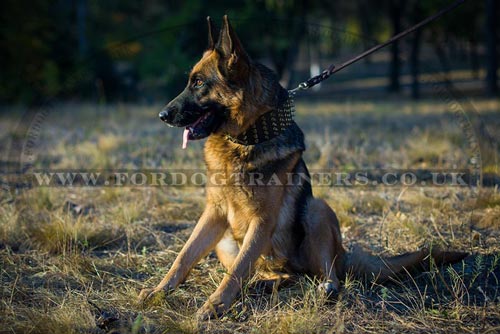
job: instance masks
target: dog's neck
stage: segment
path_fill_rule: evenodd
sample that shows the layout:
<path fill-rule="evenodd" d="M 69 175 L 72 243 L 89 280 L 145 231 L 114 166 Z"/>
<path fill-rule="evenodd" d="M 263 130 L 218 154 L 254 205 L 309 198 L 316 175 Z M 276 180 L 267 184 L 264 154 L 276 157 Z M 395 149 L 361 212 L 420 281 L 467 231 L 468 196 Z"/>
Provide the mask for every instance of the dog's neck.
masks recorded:
<path fill-rule="evenodd" d="M 270 111 L 261 116 L 245 131 L 237 136 L 226 135 L 227 139 L 235 143 L 246 146 L 259 144 L 270 140 L 280 135 L 293 123 L 294 107 L 293 95 L 289 94 L 287 90 L 282 89 L 279 94 L 277 106 Z"/>

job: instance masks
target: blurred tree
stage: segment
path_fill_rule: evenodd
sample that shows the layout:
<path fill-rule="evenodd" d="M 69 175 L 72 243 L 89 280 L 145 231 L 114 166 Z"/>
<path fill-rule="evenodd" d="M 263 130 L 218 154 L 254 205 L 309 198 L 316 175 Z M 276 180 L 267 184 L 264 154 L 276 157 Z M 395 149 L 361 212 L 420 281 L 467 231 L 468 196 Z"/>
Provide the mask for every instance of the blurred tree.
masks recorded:
<path fill-rule="evenodd" d="M 78 46 L 80 57 L 83 58 L 87 53 L 88 45 L 86 28 L 87 18 L 87 0 L 77 0 L 77 19 L 78 41 Z"/>
<path fill-rule="evenodd" d="M 400 73 L 400 51 L 399 46 L 400 42 L 396 41 L 390 45 L 391 51 L 390 70 L 389 79 L 390 77 L 389 90 L 392 92 L 400 92 L 400 83 L 399 79 Z M 400 0 L 389 0 L 389 16 L 391 24 L 392 30 L 392 35 L 395 35 L 401 32 L 401 18 L 403 14 L 405 1 Z"/>
<path fill-rule="evenodd" d="M 238 33 L 249 53 L 269 61 L 270 64 L 286 87 L 292 80 L 293 74 L 292 72 L 293 66 L 298 54 L 300 45 L 304 38 L 306 31 L 306 26 L 307 14 L 314 9 L 317 5 L 315 1 L 295 0 L 288 1 L 272 0 L 262 0 L 258 1 L 247 2 L 246 6 L 241 11 L 236 13 L 234 22 L 238 25 Z"/>
<path fill-rule="evenodd" d="M 298 53 L 300 44 L 305 32 L 305 24 L 307 13 L 314 9 L 315 2 L 308 2 L 304 0 L 298 0 L 290 1 L 285 5 L 286 2 L 275 0 L 267 0 L 268 8 L 268 12 L 278 20 L 278 24 L 282 25 L 283 30 L 287 32 L 286 35 L 282 35 L 279 41 L 269 43 L 269 55 L 276 71 L 284 86 L 289 86 L 292 77 L 291 70 Z"/>
<path fill-rule="evenodd" d="M 498 93 L 497 73 L 498 65 L 498 52 L 497 48 L 498 42 L 497 29 L 498 9 L 498 0 L 485 0 L 486 2 L 485 6 L 486 12 L 485 32 L 487 52 L 487 78 L 486 76 L 487 90 L 488 94 L 495 95 Z"/>
<path fill-rule="evenodd" d="M 363 36 L 363 46 L 365 50 L 373 46 L 373 42 L 376 36 L 380 35 L 384 26 L 384 25 L 381 19 L 384 17 L 384 6 L 377 2 L 366 0 L 357 0 L 357 8 L 358 18 L 360 22 L 361 28 L 361 32 Z M 370 64 L 371 56 L 365 58 L 365 62 Z"/>
<path fill-rule="evenodd" d="M 452 12 L 445 15 L 435 22 L 430 25 L 430 42 L 439 61 L 441 68 L 444 73 L 445 82 L 449 85 L 451 78 L 451 70 L 458 65 L 452 62 L 458 62 L 459 54 L 456 49 L 457 41 L 461 39 L 468 41 L 475 41 L 480 34 L 481 25 L 480 22 L 483 9 L 480 2 L 466 2 Z M 427 16 L 450 4 L 450 0 L 424 0 L 421 5 Z"/>
<path fill-rule="evenodd" d="M 249 52 L 272 66 L 285 84 L 294 82 L 293 73 L 300 52 L 306 43 L 310 45 L 311 57 L 319 69 L 327 65 L 320 62 L 339 54 L 339 50 L 359 51 L 361 41 L 366 49 L 374 39 L 381 40 L 448 4 L 452 0 L 386 0 L 379 2 L 364 0 L 334 2 L 327 0 L 264 0 L 232 2 L 228 0 L 209 2 L 198 0 L 147 0 L 140 2 L 129 0 L 59 0 L 55 1 L 37 0 L 5 0 L 0 3 L 0 18 L 2 22 L 0 33 L 0 60 L 4 66 L 1 72 L 0 101 L 6 103 L 18 102 L 33 103 L 49 96 L 92 98 L 102 101 L 148 99 L 159 97 L 165 101 L 185 85 L 186 73 L 199 57 L 207 42 L 205 16 L 210 15 L 218 22 L 227 13 Z M 435 22 L 426 31 L 433 30 L 429 36 L 444 69 L 458 68 L 452 60 L 457 39 L 470 41 L 470 63 L 474 69 L 488 67 L 488 86 L 493 93 L 498 89 L 496 82 L 498 25 L 495 20 L 498 14 L 498 0 L 469 2 Z M 412 95 L 418 97 L 419 54 L 424 36 L 417 33 L 407 40 L 411 42 L 410 68 L 412 76 Z M 395 91 L 399 90 L 401 44 L 391 45 L 389 67 L 390 88 Z M 488 50 L 485 63 L 483 50 Z M 343 39 L 333 34 L 344 34 Z"/>
<path fill-rule="evenodd" d="M 411 75 L 412 79 L 411 88 L 411 95 L 414 100 L 420 98 L 420 86 L 419 82 L 420 64 L 420 53 L 422 36 L 423 32 L 421 29 L 416 30 L 411 37 L 411 44 L 410 67 Z M 413 24 L 415 24 L 423 19 L 422 14 L 421 1 L 417 0 L 413 2 L 412 15 L 411 13 Z"/>
<path fill-rule="evenodd" d="M 40 100 L 44 96 L 52 94 L 60 89 L 60 85 L 66 78 L 76 55 L 71 46 L 74 40 L 70 27 L 71 23 L 71 4 L 64 2 L 53 3 L 41 0 L 34 0 L 28 3 L 8 0 L 1 2 L 0 15 L 2 26 L 0 33 L 0 62 L 4 65 L 0 74 L 0 101 L 7 102 L 22 102 L 33 103 Z"/>

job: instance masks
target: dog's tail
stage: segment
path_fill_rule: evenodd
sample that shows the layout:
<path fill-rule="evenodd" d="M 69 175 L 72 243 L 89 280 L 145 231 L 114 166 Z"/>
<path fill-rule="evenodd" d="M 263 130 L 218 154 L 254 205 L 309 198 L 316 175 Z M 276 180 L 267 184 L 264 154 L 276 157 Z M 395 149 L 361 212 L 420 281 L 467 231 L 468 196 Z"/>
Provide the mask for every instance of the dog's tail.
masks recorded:
<path fill-rule="evenodd" d="M 437 266 L 455 263 L 465 258 L 468 254 L 463 252 L 445 251 L 435 248 L 431 250 L 425 247 L 418 251 L 406 253 L 401 255 L 390 257 L 380 257 L 372 255 L 364 251 L 359 247 L 356 247 L 352 252 L 348 253 L 345 269 L 347 273 L 352 275 L 357 278 L 361 278 L 372 279 L 377 282 L 382 282 L 390 278 L 394 278 L 401 274 L 408 272 L 420 271 L 429 269 L 431 257 Z"/>

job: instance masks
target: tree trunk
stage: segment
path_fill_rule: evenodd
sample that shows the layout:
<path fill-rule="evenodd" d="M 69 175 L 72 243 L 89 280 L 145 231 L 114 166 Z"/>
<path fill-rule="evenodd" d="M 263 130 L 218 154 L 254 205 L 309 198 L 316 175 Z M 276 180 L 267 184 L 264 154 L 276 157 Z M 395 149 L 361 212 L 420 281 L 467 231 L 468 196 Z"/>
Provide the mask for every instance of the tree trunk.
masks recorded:
<path fill-rule="evenodd" d="M 411 95 L 413 99 L 419 99 L 420 97 L 419 73 L 420 68 L 419 57 L 421 41 L 421 37 L 422 33 L 421 29 L 418 29 L 414 34 L 412 41 L 412 45 L 410 61 L 411 73 L 412 78 L 411 91 Z"/>
<path fill-rule="evenodd" d="M 434 50 L 437 56 L 443 71 L 443 79 L 444 83 L 448 86 L 451 85 L 451 71 L 449 59 L 448 57 L 445 49 L 439 41 L 434 42 Z"/>
<path fill-rule="evenodd" d="M 78 42 L 78 47 L 79 54 L 82 58 L 86 55 L 88 47 L 86 32 L 86 27 L 87 5 L 87 0 L 77 0 L 77 4 L 76 8 L 77 14 L 77 20 Z"/>
<path fill-rule="evenodd" d="M 487 58 L 487 74 L 486 78 L 487 92 L 490 95 L 494 95 L 498 93 L 497 74 L 498 61 L 497 60 L 497 44 L 496 21 L 497 4 L 497 0 L 486 0 L 486 36 Z"/>
<path fill-rule="evenodd" d="M 414 32 L 411 42 L 411 47 L 410 64 L 412 81 L 411 88 L 411 94 L 412 98 L 416 100 L 420 98 L 419 71 L 419 56 L 421 43 L 422 31 L 423 30 L 419 29 Z M 421 8 L 419 2 L 417 1 L 414 6 L 413 11 L 413 21 L 418 22 L 421 18 Z"/>
<path fill-rule="evenodd" d="M 399 40 L 391 44 L 391 52 L 390 75 L 390 81 L 389 90 L 392 92 L 400 92 L 400 86 L 399 77 L 400 73 L 399 44 Z M 390 0 L 390 17 L 392 28 L 392 34 L 395 35 L 401 31 L 401 23 L 402 5 L 400 0 Z"/>
<path fill-rule="evenodd" d="M 370 9 L 374 7 L 369 6 L 369 0 L 357 0 L 357 9 L 358 15 L 360 19 L 361 31 L 362 33 L 361 40 L 364 49 L 368 49 L 372 46 L 373 42 L 371 39 L 373 37 L 373 33 L 372 29 L 373 25 L 373 21 L 372 17 L 374 16 Z M 367 65 L 372 63 L 370 56 L 364 58 L 364 61 Z"/>
<path fill-rule="evenodd" d="M 470 63 L 472 74 L 473 72 L 473 78 L 477 80 L 480 78 L 479 73 L 479 61 L 478 46 L 477 41 L 474 39 L 470 41 L 469 46 Z"/>
<path fill-rule="evenodd" d="M 292 20 L 288 21 L 286 29 L 289 38 L 287 47 L 279 46 L 272 46 L 269 51 L 270 51 L 271 60 L 275 68 L 281 84 L 287 88 L 293 83 L 294 77 L 294 65 L 300 49 L 300 43 L 306 31 L 305 26 L 307 11 L 307 0 L 302 0 L 293 11 L 288 13 L 287 17 L 294 17 L 299 18 L 299 23 L 295 24 Z"/>

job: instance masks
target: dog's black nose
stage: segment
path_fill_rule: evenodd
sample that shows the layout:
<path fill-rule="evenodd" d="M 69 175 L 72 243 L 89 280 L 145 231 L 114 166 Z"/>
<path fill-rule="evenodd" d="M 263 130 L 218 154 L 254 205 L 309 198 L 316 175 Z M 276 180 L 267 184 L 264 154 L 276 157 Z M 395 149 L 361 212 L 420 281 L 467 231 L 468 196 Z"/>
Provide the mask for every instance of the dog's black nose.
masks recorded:
<path fill-rule="evenodd" d="M 168 110 L 162 110 L 159 114 L 159 118 L 163 121 L 167 121 L 168 117 Z"/>

